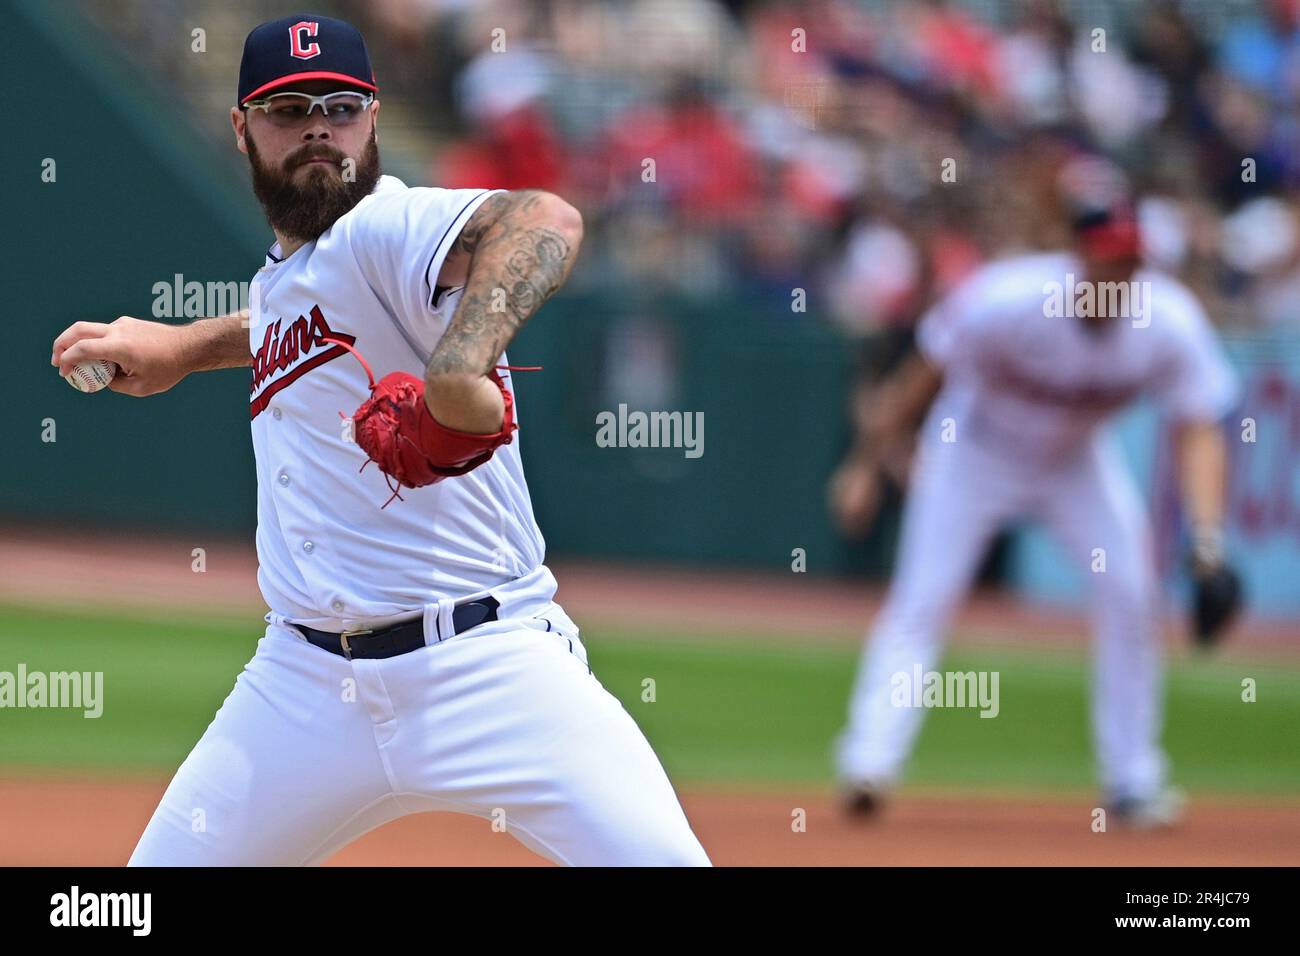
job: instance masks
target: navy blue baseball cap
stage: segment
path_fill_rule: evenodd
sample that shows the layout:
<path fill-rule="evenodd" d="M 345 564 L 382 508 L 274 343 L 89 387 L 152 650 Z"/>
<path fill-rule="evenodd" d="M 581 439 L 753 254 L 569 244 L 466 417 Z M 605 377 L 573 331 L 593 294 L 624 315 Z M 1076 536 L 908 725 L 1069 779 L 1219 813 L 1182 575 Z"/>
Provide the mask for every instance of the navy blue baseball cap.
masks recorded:
<path fill-rule="evenodd" d="M 246 38 L 240 67 L 238 97 L 239 105 L 295 83 L 308 80 L 334 80 L 347 87 L 377 92 L 374 74 L 367 48 L 359 30 L 345 21 L 315 14 L 297 14 L 257 26 Z"/>

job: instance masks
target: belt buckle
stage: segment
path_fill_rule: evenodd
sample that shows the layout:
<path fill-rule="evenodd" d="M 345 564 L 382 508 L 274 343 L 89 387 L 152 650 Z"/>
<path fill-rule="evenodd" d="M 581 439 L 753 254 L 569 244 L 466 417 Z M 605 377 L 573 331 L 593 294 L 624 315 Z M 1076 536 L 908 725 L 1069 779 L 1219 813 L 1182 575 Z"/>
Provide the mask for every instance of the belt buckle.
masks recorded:
<path fill-rule="evenodd" d="M 341 632 L 340 637 L 340 642 L 346 659 L 350 661 L 353 660 L 352 653 L 352 649 L 349 642 L 349 638 L 373 633 L 373 629 L 357 629 Z"/>

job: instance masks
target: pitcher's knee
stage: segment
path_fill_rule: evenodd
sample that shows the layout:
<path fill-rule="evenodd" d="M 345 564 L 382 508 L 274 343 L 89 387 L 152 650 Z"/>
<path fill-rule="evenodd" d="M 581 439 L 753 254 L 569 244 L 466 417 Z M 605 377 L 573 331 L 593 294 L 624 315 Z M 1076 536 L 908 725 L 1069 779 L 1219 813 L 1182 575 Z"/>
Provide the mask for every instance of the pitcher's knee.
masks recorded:
<path fill-rule="evenodd" d="M 657 867 L 689 867 L 712 866 L 706 853 L 694 835 L 687 826 L 683 831 L 676 830 L 643 835 L 630 841 L 622 841 L 606 850 L 609 858 L 603 865 Z"/>
<path fill-rule="evenodd" d="M 707 867 L 712 865 L 702 846 L 689 828 L 685 833 L 659 842 L 649 855 L 652 859 L 641 865 L 671 867 Z"/>
<path fill-rule="evenodd" d="M 585 819 L 571 821 L 558 841 L 550 846 L 552 857 L 577 866 L 630 866 L 653 867 L 710 866 L 710 861 L 684 816 L 679 812 L 658 818 L 629 819 L 625 814 L 584 814 Z"/>
<path fill-rule="evenodd" d="M 127 867 L 205 867 L 233 865 L 224 861 L 219 846 L 202 834 L 160 822 L 151 822 L 139 840 L 127 863 Z"/>

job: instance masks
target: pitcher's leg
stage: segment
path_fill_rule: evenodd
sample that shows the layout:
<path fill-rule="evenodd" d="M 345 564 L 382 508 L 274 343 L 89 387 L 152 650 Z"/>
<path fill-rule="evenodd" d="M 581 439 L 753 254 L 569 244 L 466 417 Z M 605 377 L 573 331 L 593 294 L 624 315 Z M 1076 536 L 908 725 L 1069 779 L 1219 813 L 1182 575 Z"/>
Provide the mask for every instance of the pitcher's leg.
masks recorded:
<path fill-rule="evenodd" d="M 570 684 L 571 698 L 564 712 L 552 712 L 549 722 L 573 741 L 573 750 L 556 754 L 550 781 L 538 780 L 531 793 L 504 808 L 507 826 L 521 842 L 557 863 L 586 866 L 708 866 L 710 861 L 692 830 L 663 767 L 638 726 L 620 704 L 589 674 L 575 674 Z"/>
<path fill-rule="evenodd" d="M 1092 723 L 1102 788 L 1112 798 L 1149 797 L 1165 786 L 1169 766 L 1159 743 L 1162 719 L 1162 653 L 1159 630 L 1159 597 L 1148 521 L 1139 493 L 1113 445 L 1100 441 L 1058 492 L 1049 508 L 1047 520 L 1085 575 L 1089 587 L 1095 633 L 1093 660 Z"/>
<path fill-rule="evenodd" d="M 525 626 L 510 630 L 492 624 L 497 632 L 468 636 L 383 663 L 383 678 L 397 714 L 394 737 L 383 745 L 405 800 L 413 806 L 423 796 L 429 809 L 454 809 L 504 821 L 506 831 L 543 856 L 566 865 L 708 865 L 707 857 L 693 833 L 664 770 L 636 723 L 590 672 L 580 642 L 562 634 Z"/>
<path fill-rule="evenodd" d="M 322 847 L 383 823 L 375 814 L 401 815 L 391 797 L 366 710 L 348 691 L 349 663 L 274 629 L 259 641 L 258 649 L 203 736 L 176 773 L 129 860 L 132 866 L 298 865 L 317 861 Z"/>
<path fill-rule="evenodd" d="M 859 666 L 850 702 L 848 724 L 837 742 L 837 771 L 847 783 L 867 782 L 886 787 L 898 778 L 919 733 L 924 713 L 920 707 L 895 706 L 892 694 L 895 675 L 903 674 L 910 682 L 918 665 L 923 673 L 938 666 L 954 611 L 965 594 L 993 535 L 1015 509 L 1014 487 L 985 468 L 985 458 L 973 454 L 954 459 L 954 448 L 933 449 L 926 471 L 917 477 L 906 501 L 898 557 L 885 604 L 873 626 Z"/>

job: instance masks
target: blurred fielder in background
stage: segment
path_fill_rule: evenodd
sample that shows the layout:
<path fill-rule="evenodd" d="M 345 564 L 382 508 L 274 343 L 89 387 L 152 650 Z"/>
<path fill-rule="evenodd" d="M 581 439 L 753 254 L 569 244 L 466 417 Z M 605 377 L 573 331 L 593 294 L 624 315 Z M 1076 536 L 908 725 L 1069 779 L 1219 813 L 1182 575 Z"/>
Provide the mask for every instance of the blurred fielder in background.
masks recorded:
<path fill-rule="evenodd" d="M 1224 563 L 1223 532 L 1226 455 L 1220 423 L 1237 398 L 1237 382 L 1197 299 L 1175 279 L 1141 266 L 1138 226 L 1118 171 L 1097 160 L 1078 159 L 1061 173 L 1076 240 L 1074 250 L 1012 258 L 983 267 L 928 313 L 918 327 L 917 350 L 859 412 L 857 441 L 832 481 L 832 501 L 842 525 L 858 527 L 871 503 L 875 475 L 928 412 L 917 442 L 894 577 L 863 657 L 839 751 L 839 769 L 851 813 L 870 814 L 898 780 L 924 716 L 912 684 L 939 664 L 950 621 L 995 533 L 1013 521 L 1027 517 L 1044 522 L 1089 579 L 1094 627 L 1093 736 L 1106 803 L 1118 819 L 1140 827 L 1174 822 L 1182 795 L 1169 785 L 1167 760 L 1161 749 L 1161 664 L 1158 584 L 1149 524 L 1141 496 L 1103 424 L 1142 395 L 1156 399 L 1174 420 L 1179 476 L 1195 549 L 1192 558 L 1204 639 L 1216 638 L 1237 607 L 1237 575 Z"/>

